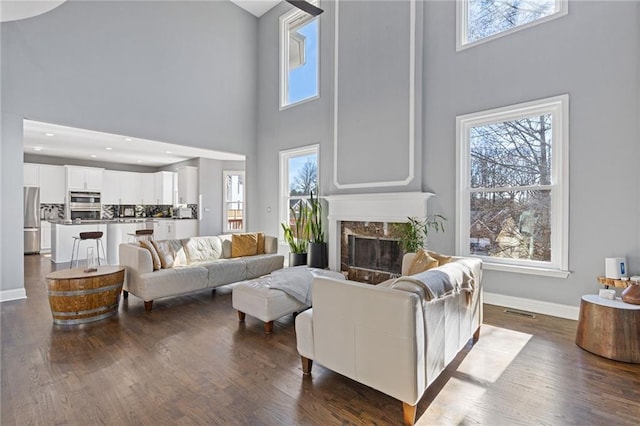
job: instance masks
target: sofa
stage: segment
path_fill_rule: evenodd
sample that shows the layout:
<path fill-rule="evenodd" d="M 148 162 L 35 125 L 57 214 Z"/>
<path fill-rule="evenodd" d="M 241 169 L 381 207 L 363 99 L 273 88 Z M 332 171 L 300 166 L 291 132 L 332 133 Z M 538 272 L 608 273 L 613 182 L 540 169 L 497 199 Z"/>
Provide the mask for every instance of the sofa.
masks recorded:
<path fill-rule="evenodd" d="M 283 267 L 285 257 L 277 254 L 277 238 L 258 233 L 242 233 L 225 235 L 196 237 L 175 240 L 149 241 L 121 244 L 119 248 L 120 264 L 125 267 L 125 280 L 123 286 L 123 297 L 127 298 L 129 293 L 143 299 L 146 311 L 151 311 L 154 299 L 187 294 L 209 288 L 213 290 L 217 287 L 261 276 Z"/>
<path fill-rule="evenodd" d="M 428 387 L 471 339 L 478 341 L 482 316 L 482 261 L 471 258 L 451 257 L 447 263 L 423 273 L 436 277 L 453 275 L 456 281 L 461 276 L 468 281 L 452 291 L 426 290 L 413 279 L 419 275 L 408 276 L 407 272 L 416 254 L 406 254 L 402 263 L 403 277 L 377 285 L 319 277 L 313 279 L 313 308 L 297 315 L 295 325 L 298 351 L 302 360 L 303 374 L 309 375 L 314 361 L 329 369 L 402 401 L 404 424 L 414 424 L 417 404 Z"/>

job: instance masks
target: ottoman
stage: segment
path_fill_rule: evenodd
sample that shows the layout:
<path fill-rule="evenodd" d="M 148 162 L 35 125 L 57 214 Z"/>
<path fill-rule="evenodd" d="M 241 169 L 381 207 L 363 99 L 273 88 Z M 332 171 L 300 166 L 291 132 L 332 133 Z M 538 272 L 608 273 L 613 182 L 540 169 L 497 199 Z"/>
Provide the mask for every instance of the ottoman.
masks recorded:
<path fill-rule="evenodd" d="M 267 335 L 272 333 L 274 320 L 289 314 L 300 312 L 310 307 L 310 304 L 302 302 L 281 290 L 269 288 L 270 276 L 269 275 L 241 282 L 234 286 L 232 292 L 232 302 L 233 308 L 237 310 L 239 321 L 244 321 L 246 313 L 264 322 L 264 331 Z M 340 279 L 345 279 L 341 273 L 313 268 L 308 268 L 309 272 L 314 276 L 322 276 Z"/>

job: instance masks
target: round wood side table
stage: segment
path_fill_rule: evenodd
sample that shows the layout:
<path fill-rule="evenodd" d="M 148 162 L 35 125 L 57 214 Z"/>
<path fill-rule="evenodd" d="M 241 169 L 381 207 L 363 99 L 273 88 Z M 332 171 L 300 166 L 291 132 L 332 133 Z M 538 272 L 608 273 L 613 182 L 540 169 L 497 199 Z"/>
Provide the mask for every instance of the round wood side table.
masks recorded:
<path fill-rule="evenodd" d="M 640 305 L 624 303 L 619 299 L 611 300 L 602 298 L 597 295 L 584 295 L 581 300 L 580 311 L 576 336 L 576 344 L 582 348 L 597 355 L 610 359 L 624 362 L 640 364 Z"/>

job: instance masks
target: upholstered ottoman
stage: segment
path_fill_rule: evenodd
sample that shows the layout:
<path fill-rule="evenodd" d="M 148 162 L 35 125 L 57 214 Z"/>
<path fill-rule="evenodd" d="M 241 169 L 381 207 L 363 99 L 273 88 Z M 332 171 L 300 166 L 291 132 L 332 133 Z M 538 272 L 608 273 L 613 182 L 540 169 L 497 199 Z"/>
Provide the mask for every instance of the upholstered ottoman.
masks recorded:
<path fill-rule="evenodd" d="M 345 279 L 341 273 L 314 268 L 302 267 L 294 267 L 276 271 L 268 275 L 254 279 L 241 282 L 234 286 L 232 292 L 232 305 L 238 312 L 239 321 L 244 321 L 246 313 L 264 322 L 264 330 L 267 335 L 272 333 L 274 320 L 289 314 L 303 311 L 311 306 L 310 294 L 311 282 L 314 276 L 324 276 L 339 279 Z M 293 287 L 295 291 L 290 291 L 288 287 Z M 286 284 L 283 289 L 282 283 Z"/>

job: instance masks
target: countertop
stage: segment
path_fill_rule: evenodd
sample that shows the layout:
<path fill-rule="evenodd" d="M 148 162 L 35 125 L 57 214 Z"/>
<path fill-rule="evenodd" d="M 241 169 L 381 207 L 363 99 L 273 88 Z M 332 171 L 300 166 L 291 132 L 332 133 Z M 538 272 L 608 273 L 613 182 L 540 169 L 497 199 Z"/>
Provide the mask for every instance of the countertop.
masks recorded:
<path fill-rule="evenodd" d="M 125 223 L 123 224 L 138 223 L 151 223 L 155 222 L 159 220 L 197 220 L 195 219 L 186 219 L 166 217 L 151 218 L 147 217 L 148 218 L 122 218 L 112 219 L 90 220 L 83 220 L 79 222 L 66 223 L 62 220 L 52 220 L 48 222 L 59 225 L 83 225 L 106 224 L 118 224 Z"/>

